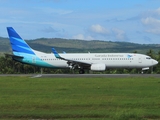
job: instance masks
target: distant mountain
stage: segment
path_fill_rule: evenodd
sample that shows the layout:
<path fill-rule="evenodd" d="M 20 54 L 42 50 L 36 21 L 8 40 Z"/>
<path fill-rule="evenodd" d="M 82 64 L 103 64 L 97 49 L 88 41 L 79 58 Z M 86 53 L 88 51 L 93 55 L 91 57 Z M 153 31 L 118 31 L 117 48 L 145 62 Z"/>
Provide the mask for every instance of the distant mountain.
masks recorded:
<path fill-rule="evenodd" d="M 53 38 L 47 39 L 49 38 L 39 38 L 41 39 L 30 40 L 26 40 L 26 41 L 33 49 L 48 53 L 52 52 L 51 49 L 53 47 L 60 53 L 64 51 L 67 53 L 71 53 L 86 52 L 97 52 L 95 53 L 102 52 L 119 52 L 117 53 L 126 52 L 132 52 L 136 51 L 139 53 L 145 53 L 151 49 L 158 53 L 159 50 L 160 52 L 160 44 L 138 44 L 126 42 L 119 42 L 103 41 L 97 40 L 89 41 L 81 40 L 69 39 Z M 7 38 L 0 37 L 0 52 L 3 53 L 7 53 L 11 52 L 11 48 L 10 46 L 9 39 Z"/>

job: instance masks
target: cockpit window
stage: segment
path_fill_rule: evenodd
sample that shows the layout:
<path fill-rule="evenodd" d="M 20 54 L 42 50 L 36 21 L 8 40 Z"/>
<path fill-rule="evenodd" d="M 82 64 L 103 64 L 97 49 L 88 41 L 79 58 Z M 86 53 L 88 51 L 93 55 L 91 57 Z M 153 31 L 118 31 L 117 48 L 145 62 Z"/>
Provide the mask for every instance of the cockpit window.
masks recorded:
<path fill-rule="evenodd" d="M 146 57 L 146 59 L 151 59 L 151 57 Z"/>

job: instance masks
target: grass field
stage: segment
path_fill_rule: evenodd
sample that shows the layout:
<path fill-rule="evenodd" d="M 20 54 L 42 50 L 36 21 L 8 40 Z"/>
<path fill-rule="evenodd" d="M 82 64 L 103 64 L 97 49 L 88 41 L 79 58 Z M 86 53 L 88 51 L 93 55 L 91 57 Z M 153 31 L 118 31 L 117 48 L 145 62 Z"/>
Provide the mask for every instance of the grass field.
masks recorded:
<path fill-rule="evenodd" d="M 67 120 L 78 119 L 85 120 L 92 119 L 96 119 L 104 120 L 102 119 L 117 120 L 145 120 L 160 119 L 160 79 L 158 78 L 108 78 L 39 78 L 17 77 L 0 77 L 0 119 L 50 119 L 63 119 Z"/>

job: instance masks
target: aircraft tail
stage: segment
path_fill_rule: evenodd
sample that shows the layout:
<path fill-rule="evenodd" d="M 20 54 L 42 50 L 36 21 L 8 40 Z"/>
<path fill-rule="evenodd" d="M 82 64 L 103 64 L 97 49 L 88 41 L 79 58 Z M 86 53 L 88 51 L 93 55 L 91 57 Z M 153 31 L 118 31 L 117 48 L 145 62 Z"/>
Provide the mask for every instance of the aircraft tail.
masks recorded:
<path fill-rule="evenodd" d="M 28 44 L 24 41 L 12 27 L 7 27 L 7 29 L 10 41 L 13 53 L 14 54 L 19 53 L 34 54 L 35 54 Z"/>

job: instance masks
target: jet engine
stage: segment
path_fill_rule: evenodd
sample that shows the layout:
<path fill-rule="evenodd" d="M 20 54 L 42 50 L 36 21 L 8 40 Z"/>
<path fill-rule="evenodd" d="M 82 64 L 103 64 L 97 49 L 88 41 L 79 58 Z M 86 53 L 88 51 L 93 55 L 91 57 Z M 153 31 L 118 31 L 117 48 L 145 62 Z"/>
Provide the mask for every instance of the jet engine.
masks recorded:
<path fill-rule="evenodd" d="M 92 64 L 90 69 L 93 71 L 105 71 L 106 69 L 106 65 L 102 63 L 94 63 L 96 64 Z"/>

